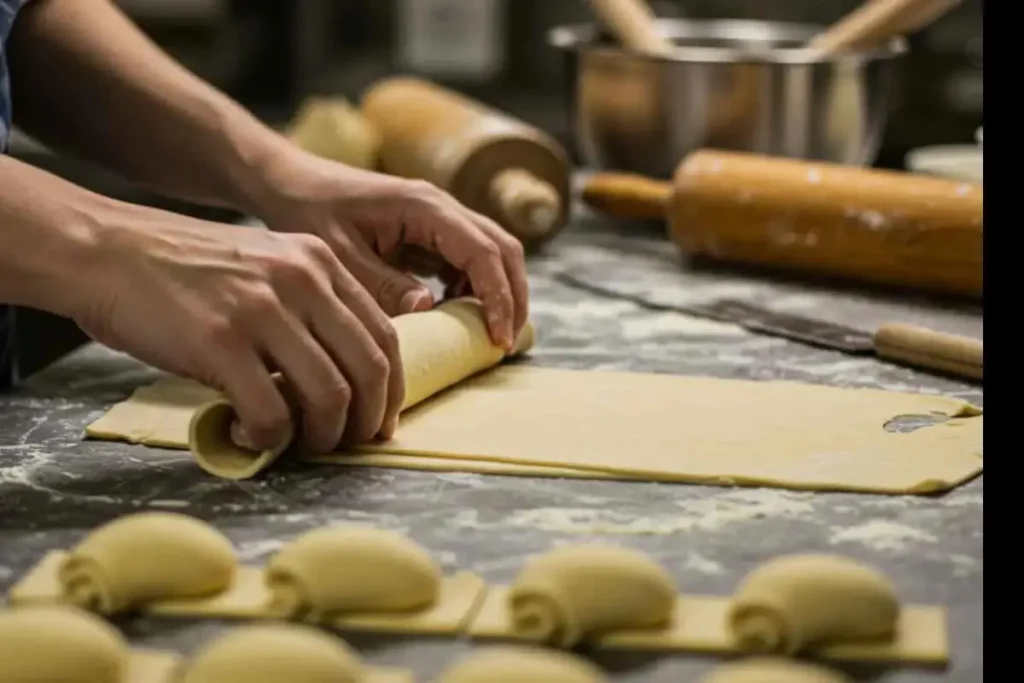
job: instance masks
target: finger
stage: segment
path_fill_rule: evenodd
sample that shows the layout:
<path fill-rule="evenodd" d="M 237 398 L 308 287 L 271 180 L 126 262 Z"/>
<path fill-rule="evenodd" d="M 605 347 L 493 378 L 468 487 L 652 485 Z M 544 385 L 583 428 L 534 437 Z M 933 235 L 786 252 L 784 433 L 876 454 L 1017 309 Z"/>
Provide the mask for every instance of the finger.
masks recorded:
<path fill-rule="evenodd" d="M 428 288 L 414 278 L 387 264 L 364 243 L 339 235 L 335 241 L 345 246 L 337 250 L 338 256 L 342 263 L 355 278 L 371 295 L 388 316 L 393 316 L 428 310 L 435 304 Z"/>
<path fill-rule="evenodd" d="M 365 443 L 381 433 L 386 419 L 397 417 L 397 408 L 389 404 L 389 394 L 392 393 L 390 379 L 392 372 L 390 361 L 377 341 L 357 315 L 332 293 L 317 305 L 317 310 L 311 311 L 310 325 L 313 332 L 349 380 L 353 397 L 345 430 L 341 438 L 341 444 Z M 401 388 L 392 400 L 402 401 Z M 402 378 L 398 367 L 398 378 Z"/>
<path fill-rule="evenodd" d="M 266 352 L 281 370 L 294 391 L 302 413 L 302 439 L 306 447 L 315 453 L 325 453 L 335 449 L 340 441 L 346 425 L 352 397 L 352 388 L 343 373 L 302 322 L 292 313 L 283 311 L 277 320 L 266 320 L 262 330 L 262 339 Z"/>
<path fill-rule="evenodd" d="M 521 243 L 515 238 L 490 219 L 478 213 L 470 211 L 475 221 L 482 231 L 498 244 L 502 255 L 502 260 L 511 288 L 514 307 L 514 337 L 518 338 L 529 317 L 529 287 L 526 273 L 524 251 Z"/>
<path fill-rule="evenodd" d="M 386 313 L 362 282 L 332 254 L 322 259 L 329 272 L 334 293 L 341 302 L 359 321 L 375 342 L 385 362 L 387 370 L 386 378 L 376 380 L 379 385 L 386 388 L 382 421 L 378 423 L 379 437 L 389 439 L 394 435 L 405 396 L 405 378 L 396 331 Z M 365 245 L 352 244 L 342 252 L 351 256 L 360 254 L 360 248 L 367 250 L 364 259 L 377 258 Z M 427 299 L 426 305 L 420 297 L 413 310 L 427 310 L 433 306 L 433 295 L 423 286 Z M 369 369 L 381 367 L 380 358 L 367 360 Z M 378 435 L 376 431 L 365 438 Z"/>
<path fill-rule="evenodd" d="M 232 431 L 232 437 L 239 446 L 259 451 L 273 448 L 279 445 L 289 436 L 291 416 L 286 400 L 258 355 L 253 350 L 234 352 L 215 359 L 217 371 L 215 384 L 224 392 L 237 416 L 237 422 Z"/>
<path fill-rule="evenodd" d="M 453 198 L 435 203 L 429 212 L 417 212 L 417 216 L 411 216 L 407 236 L 409 240 L 437 251 L 453 266 L 464 272 L 468 277 L 475 294 L 483 302 L 488 328 L 494 343 L 507 350 L 512 347 L 514 310 L 511 288 L 498 245 L 484 233 L 476 223 L 466 215 L 465 210 Z"/>

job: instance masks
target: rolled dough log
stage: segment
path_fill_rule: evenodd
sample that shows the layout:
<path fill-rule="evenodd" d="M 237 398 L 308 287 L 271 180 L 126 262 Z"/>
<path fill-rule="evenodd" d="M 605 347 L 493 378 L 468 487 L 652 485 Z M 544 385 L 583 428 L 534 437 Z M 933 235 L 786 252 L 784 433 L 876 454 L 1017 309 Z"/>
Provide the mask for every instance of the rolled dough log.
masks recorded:
<path fill-rule="evenodd" d="M 605 683 L 609 680 L 600 669 L 581 657 L 562 652 L 537 648 L 508 646 L 488 648 L 472 654 L 446 669 L 435 683 Z"/>
<path fill-rule="evenodd" d="M 529 560 L 517 576 L 508 593 L 508 607 L 514 631 L 522 638 L 565 648 L 576 646 L 585 639 L 620 630 L 664 629 L 672 622 L 677 592 L 670 574 L 645 554 L 617 546 L 591 545 L 565 546 Z"/>
<path fill-rule="evenodd" d="M 841 673 L 824 667 L 783 658 L 753 657 L 741 661 L 729 663 L 719 666 L 706 676 L 697 683 L 853 683 L 852 679 Z"/>
<path fill-rule="evenodd" d="M 271 558 L 264 571 L 265 580 L 272 596 L 270 610 L 281 617 L 321 623 L 331 617 L 355 613 L 416 613 L 433 606 L 440 596 L 443 577 L 440 569 L 426 551 L 401 534 L 385 530 L 354 526 L 315 529 L 298 537 Z"/>
<path fill-rule="evenodd" d="M 290 624 L 260 624 L 235 628 L 201 649 L 183 669 L 180 679 L 181 683 L 412 683 L 414 676 L 406 670 L 365 666 L 355 651 L 340 639 L 310 626 Z"/>
<path fill-rule="evenodd" d="M 155 601 L 173 599 L 206 597 L 222 592 L 231 584 L 236 568 L 236 559 L 230 541 L 209 525 L 189 516 L 166 512 L 142 512 L 121 517 L 92 531 L 69 552 L 58 571 L 61 590 L 66 601 L 103 614 L 112 614 L 137 609 Z"/>
<path fill-rule="evenodd" d="M 399 343 L 405 376 L 405 395 L 403 410 L 408 409 L 439 392 L 481 371 L 494 366 L 506 356 L 505 352 L 490 341 L 479 301 L 469 299 L 460 299 L 444 303 L 430 311 L 401 316 L 393 320 Z M 199 407 L 191 418 L 189 429 L 189 446 L 195 460 L 204 470 L 214 475 L 232 479 L 249 478 L 270 466 L 287 448 L 294 435 L 290 433 L 285 441 L 268 450 L 257 453 L 236 445 L 231 438 L 230 427 L 236 416 L 229 403 L 221 396 Z M 517 341 L 511 355 L 523 353 L 533 346 L 535 333 L 529 323 Z"/>
<path fill-rule="evenodd" d="M 287 133 L 291 140 L 303 149 L 313 154 L 359 168 L 372 170 L 378 166 L 381 143 L 380 135 L 375 126 L 360 113 L 348 100 L 341 98 L 311 97 L 304 101 Z"/>
<path fill-rule="evenodd" d="M 891 640 L 898 631 L 900 605 L 895 589 L 886 577 L 871 567 L 847 557 L 821 554 L 804 554 L 775 558 L 752 571 L 737 588 L 730 614 L 730 624 L 736 640 L 744 650 L 768 654 L 793 655 L 824 644 Z"/>
<path fill-rule="evenodd" d="M 173 654 L 144 650 L 132 651 L 120 633 L 101 618 L 82 610 L 66 606 L 26 606 L 0 612 L 0 680 L 4 683 L 171 683 L 171 674 L 179 659 Z"/>

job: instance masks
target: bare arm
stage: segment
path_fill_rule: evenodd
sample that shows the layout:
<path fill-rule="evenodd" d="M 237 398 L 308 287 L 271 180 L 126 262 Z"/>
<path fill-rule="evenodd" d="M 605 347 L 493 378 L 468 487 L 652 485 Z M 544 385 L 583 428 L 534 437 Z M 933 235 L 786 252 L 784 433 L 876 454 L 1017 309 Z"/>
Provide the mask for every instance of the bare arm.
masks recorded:
<path fill-rule="evenodd" d="M 57 177 L 8 157 L 0 155 L 0 302 L 27 306 L 63 315 L 72 315 L 81 304 L 74 299 L 88 280 L 85 274 L 97 253 L 98 236 L 93 216 L 108 200 L 68 183 Z"/>
<path fill-rule="evenodd" d="M 166 195 L 255 213 L 260 198 L 266 194 L 266 169 L 278 156 L 291 153 L 291 143 L 255 119 L 239 105 L 183 68 L 157 47 L 109 0 L 33 0 L 22 10 L 8 45 L 17 124 L 46 144 L 76 154 Z"/>

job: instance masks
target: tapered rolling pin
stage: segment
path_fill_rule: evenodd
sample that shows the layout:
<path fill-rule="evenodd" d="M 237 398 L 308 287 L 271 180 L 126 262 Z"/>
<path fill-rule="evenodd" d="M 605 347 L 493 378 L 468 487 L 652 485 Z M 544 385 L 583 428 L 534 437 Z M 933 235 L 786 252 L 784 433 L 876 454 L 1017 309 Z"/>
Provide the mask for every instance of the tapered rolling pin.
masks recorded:
<path fill-rule="evenodd" d="M 868 0 L 812 40 L 807 47 L 828 54 L 835 54 L 844 51 L 873 48 L 896 36 L 920 30 L 960 4 L 964 0 Z"/>
<path fill-rule="evenodd" d="M 361 110 L 382 135 L 381 164 L 384 171 L 404 177 L 425 179 L 448 191 L 465 205 L 493 219 L 527 246 L 535 246 L 553 237 L 568 221 L 570 189 L 570 165 L 567 154 L 559 144 L 540 130 L 461 95 L 426 81 L 407 77 L 395 77 L 378 82 L 363 97 Z"/>
<path fill-rule="evenodd" d="M 586 181 L 581 195 L 586 204 L 615 216 L 627 218 L 667 217 L 672 239 L 687 253 L 727 261 L 980 298 L 983 288 L 982 257 L 983 186 L 905 173 L 701 149 L 687 156 L 678 167 L 671 183 L 630 175 L 598 172 Z"/>

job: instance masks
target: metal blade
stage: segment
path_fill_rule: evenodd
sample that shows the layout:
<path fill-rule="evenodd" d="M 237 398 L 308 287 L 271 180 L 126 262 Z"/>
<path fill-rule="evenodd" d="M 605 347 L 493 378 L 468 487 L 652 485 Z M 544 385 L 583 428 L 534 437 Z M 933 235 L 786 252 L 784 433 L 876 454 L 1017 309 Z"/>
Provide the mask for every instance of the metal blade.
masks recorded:
<path fill-rule="evenodd" d="M 651 310 L 676 312 L 702 318 L 735 324 L 749 331 L 771 336 L 789 339 L 813 346 L 841 351 L 849 354 L 868 355 L 875 353 L 872 336 L 866 332 L 836 324 L 793 315 L 774 312 L 756 305 L 734 300 L 721 300 L 706 304 L 679 305 L 658 303 L 600 286 L 563 272 L 555 275 L 555 279 L 570 286 L 602 296 L 627 301 Z"/>

